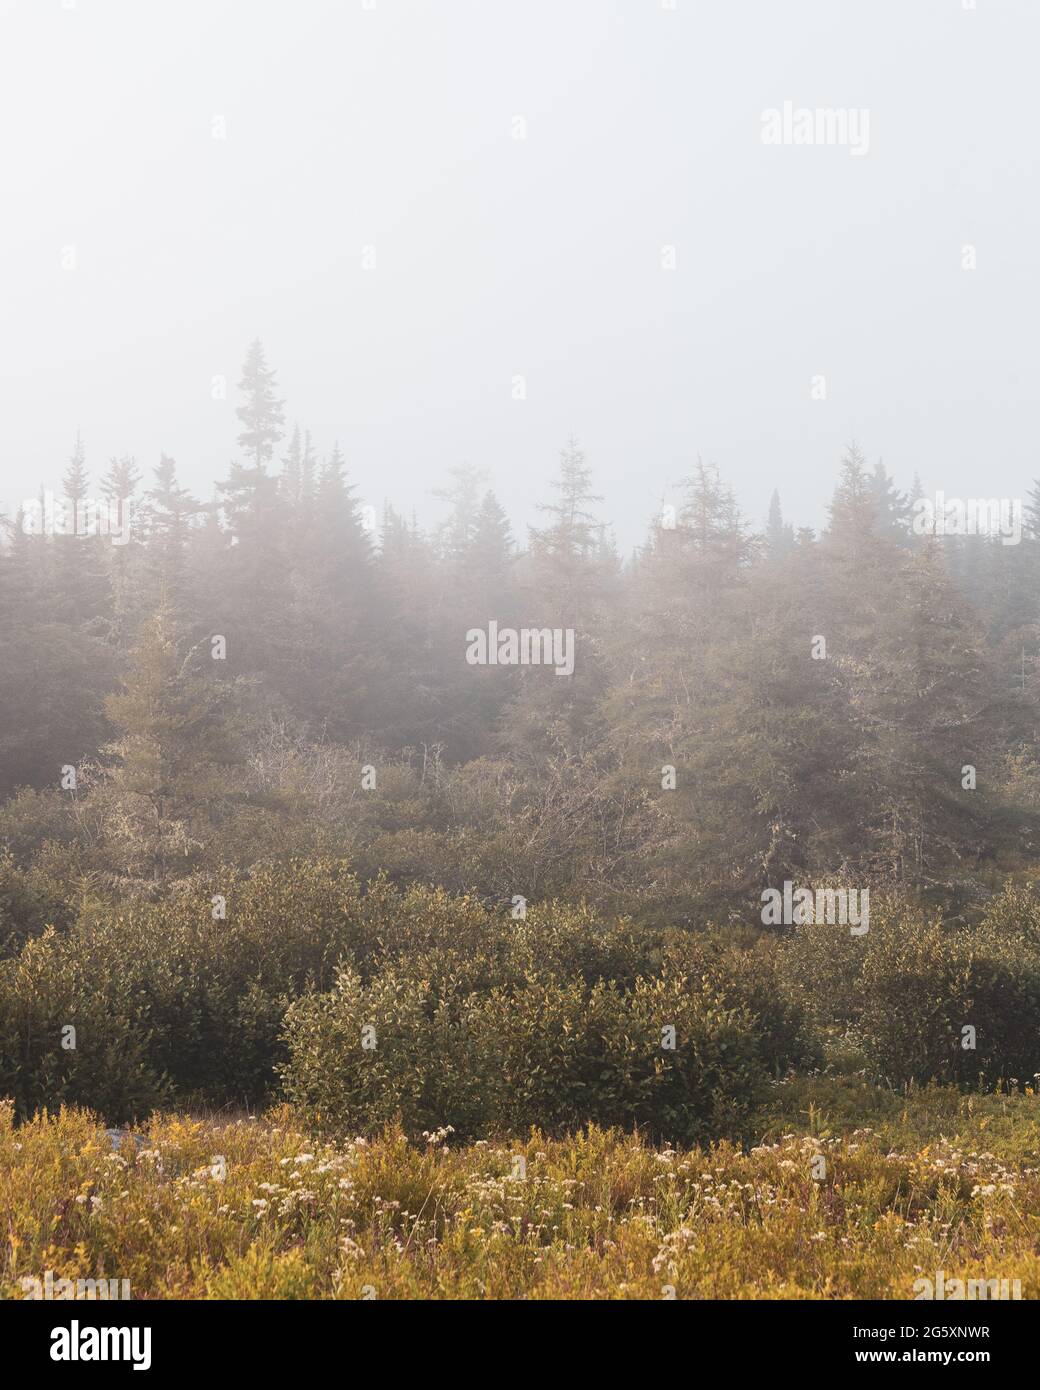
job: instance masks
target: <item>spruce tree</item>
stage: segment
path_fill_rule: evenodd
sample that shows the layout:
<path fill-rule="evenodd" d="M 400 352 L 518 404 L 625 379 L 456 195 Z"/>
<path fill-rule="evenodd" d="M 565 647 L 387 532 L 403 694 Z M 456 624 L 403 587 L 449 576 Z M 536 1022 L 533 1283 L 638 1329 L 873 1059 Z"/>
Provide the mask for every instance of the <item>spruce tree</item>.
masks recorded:
<path fill-rule="evenodd" d="M 235 791 L 233 776 L 237 756 L 227 732 L 222 699 L 212 677 L 204 678 L 199 671 L 209 652 L 197 647 L 184 653 L 169 598 L 164 593 L 156 610 L 143 627 L 120 693 L 107 697 L 106 711 L 119 736 L 107 747 L 111 810 L 107 825 L 110 848 L 138 875 L 161 887 L 170 877 L 183 877 L 195 866 L 223 807 Z"/>
<path fill-rule="evenodd" d="M 121 458 L 112 457 L 107 474 L 100 480 L 107 513 L 106 521 L 109 537 L 103 549 L 110 579 L 112 625 L 117 645 L 124 650 L 128 646 L 134 629 L 139 625 L 141 610 L 141 586 L 138 572 L 140 519 L 136 514 L 135 494 L 140 478 L 134 458 L 126 454 Z"/>
<path fill-rule="evenodd" d="M 766 530 L 766 551 L 770 560 L 779 561 L 786 557 L 794 546 L 794 532 L 792 526 L 784 522 L 782 512 L 779 490 L 774 490 L 771 497 Z"/>
<path fill-rule="evenodd" d="M 233 462 L 221 491 L 233 543 L 227 556 L 226 579 L 218 610 L 237 671 L 265 672 L 274 689 L 289 693 L 294 678 L 293 651 L 298 635 L 293 631 L 291 559 L 294 539 L 293 518 L 284 504 L 278 478 L 269 471 L 275 447 L 283 435 L 282 401 L 276 397 L 275 372 L 267 366 L 262 344 L 257 339 L 249 347 L 239 387 L 243 400 L 237 412 L 243 428 L 238 438 L 244 461 Z"/>
<path fill-rule="evenodd" d="M 901 545 L 909 544 L 910 537 L 910 504 L 906 496 L 895 487 L 880 459 L 871 475 L 869 489 L 873 506 L 873 527 L 877 535 Z"/>
<path fill-rule="evenodd" d="M 81 625 L 94 635 L 103 636 L 107 631 L 109 584 L 105 571 L 102 553 L 103 538 L 100 533 L 97 500 L 88 497 L 89 484 L 84 443 L 79 433 L 63 479 L 64 528 L 52 538 L 56 588 L 54 616 L 62 622 Z"/>
<path fill-rule="evenodd" d="M 284 435 L 283 401 L 278 398 L 274 370 L 268 367 L 264 348 L 260 339 L 255 339 L 249 346 L 238 387 L 243 399 L 236 412 L 243 427 L 238 437 L 238 443 L 244 455 L 253 469 L 266 471 L 272 461 L 275 447 Z"/>
<path fill-rule="evenodd" d="M 148 541 L 148 565 L 156 600 L 160 590 L 164 588 L 170 603 L 178 610 L 184 607 L 187 595 L 186 569 L 189 534 L 193 521 L 204 512 L 202 504 L 185 488 L 178 483 L 176 461 L 164 453 L 153 471 L 154 483 L 145 496 L 144 526 Z"/>
<path fill-rule="evenodd" d="M 1040 543 L 1040 477 L 1034 481 L 1024 508 L 1024 529 L 1029 538 Z"/>

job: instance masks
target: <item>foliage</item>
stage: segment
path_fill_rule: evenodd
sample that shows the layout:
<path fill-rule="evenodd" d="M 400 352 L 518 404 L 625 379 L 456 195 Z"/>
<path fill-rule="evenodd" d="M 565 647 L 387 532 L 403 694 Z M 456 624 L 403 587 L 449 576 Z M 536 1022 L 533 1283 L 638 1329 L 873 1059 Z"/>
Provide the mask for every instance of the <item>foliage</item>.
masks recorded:
<path fill-rule="evenodd" d="M 1036 1095 L 972 1097 L 941 1089 L 917 1092 L 906 1102 L 858 1085 L 843 1102 L 833 1085 L 798 1084 L 796 1096 L 778 1087 L 773 1120 L 763 1112 L 764 1138 L 748 1151 L 725 1142 L 708 1149 L 654 1148 L 646 1139 L 594 1128 L 559 1140 L 535 1132 L 504 1141 L 460 1146 L 439 1130 L 412 1144 L 392 1129 L 372 1140 L 322 1138 L 299 1128 L 287 1113 L 229 1120 L 159 1115 L 114 1151 L 95 1117 L 73 1108 L 12 1128 L 9 1107 L 0 1110 L 0 1202 L 7 1216 L 7 1236 L 0 1254 L 0 1297 L 23 1298 L 22 1277 L 127 1278 L 133 1298 L 280 1299 L 580 1299 L 749 1298 L 910 1299 L 919 1277 L 1019 1280 L 1022 1298 L 1035 1298 L 1040 1272 L 1034 1221 L 1039 1202 Z M 820 1128 L 820 1113 L 844 1102 L 873 1123 L 841 1138 Z M 784 1131 L 791 1105 L 816 1117 Z"/>

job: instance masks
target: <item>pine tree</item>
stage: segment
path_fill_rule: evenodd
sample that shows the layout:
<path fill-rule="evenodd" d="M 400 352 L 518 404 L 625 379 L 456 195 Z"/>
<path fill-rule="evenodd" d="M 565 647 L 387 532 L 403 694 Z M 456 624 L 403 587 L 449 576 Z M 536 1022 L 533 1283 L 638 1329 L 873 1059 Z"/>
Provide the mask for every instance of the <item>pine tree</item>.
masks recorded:
<path fill-rule="evenodd" d="M 165 594 L 143 629 L 121 692 L 106 699 L 106 710 L 120 737 L 105 750 L 114 761 L 107 771 L 112 806 L 108 834 L 112 849 L 138 875 L 161 887 L 172 877 L 184 877 L 196 865 L 213 823 L 234 790 L 231 776 L 237 758 L 228 738 L 220 698 L 212 683 L 196 673 L 200 649 L 182 653 L 173 612 Z"/>
<path fill-rule="evenodd" d="M 114 659 L 101 618 L 107 597 L 103 572 L 92 563 L 94 557 L 75 547 L 91 544 L 84 538 L 45 535 L 43 528 L 45 498 L 41 496 L 39 515 L 31 518 L 21 508 L 12 527 L 8 548 L 0 547 L 0 706 L 0 797 L 22 786 L 55 787 L 61 766 L 78 766 L 95 751 L 105 731 L 102 700 L 114 681 Z M 84 498 L 86 477 L 72 483 Z"/>
<path fill-rule="evenodd" d="M 314 499 L 316 457 L 310 431 L 301 431 L 300 425 L 295 423 L 287 453 L 283 456 L 280 486 L 287 513 L 295 516 L 302 530 L 309 520 L 309 511 Z"/>
<path fill-rule="evenodd" d="M 497 616 L 501 622 L 508 621 L 510 613 L 515 604 L 515 549 L 508 518 L 493 492 L 486 491 L 476 511 L 469 543 L 462 557 L 460 571 L 468 603 L 478 598 L 487 610 L 487 616 Z"/>
<path fill-rule="evenodd" d="M 305 430 L 301 457 L 299 493 L 297 506 L 303 528 L 306 529 L 310 522 L 316 497 L 316 489 L 318 478 L 318 461 L 310 430 Z"/>
<path fill-rule="evenodd" d="M 3 609 L 12 624 L 17 622 L 30 628 L 42 615 L 45 596 L 45 576 L 42 568 L 43 552 L 46 543 L 42 534 L 28 534 L 34 523 L 30 521 L 24 508 L 20 507 L 13 522 L 9 524 L 9 543 L 5 554 L 0 547 L 0 558 L 5 576 L 2 598 Z"/>
<path fill-rule="evenodd" d="M 449 515 L 436 531 L 437 551 L 450 567 L 456 568 L 461 565 L 474 537 L 480 500 L 480 489 L 487 471 L 470 464 L 461 464 L 449 470 L 451 485 L 433 490 L 433 496 L 449 504 Z"/>
<path fill-rule="evenodd" d="M 900 877 L 929 875 L 939 866 L 980 851 L 993 810 L 991 793 L 998 771 L 994 750 L 1001 745 L 998 730 L 1011 708 L 986 652 L 973 614 L 949 578 L 941 544 L 933 538 L 904 561 L 885 603 L 879 606 L 873 639 L 848 657 L 856 695 L 855 713 L 861 731 L 856 759 L 858 780 L 865 783 L 869 817 L 861 852 L 875 854 L 875 864 Z M 979 770 L 979 788 L 970 792 L 962 788 L 962 768 L 969 765 Z"/>
<path fill-rule="evenodd" d="M 830 522 L 827 534 L 829 544 L 833 547 L 841 547 L 851 554 L 858 554 L 868 547 L 875 532 L 876 514 L 875 489 L 867 469 L 865 456 L 855 443 L 849 445 L 841 461 L 841 473 L 830 506 Z"/>
<path fill-rule="evenodd" d="M 558 501 L 539 505 L 538 510 L 547 513 L 552 520 L 546 528 L 531 530 L 531 545 L 567 565 L 588 555 L 596 544 L 599 523 L 594 513 L 588 509 L 590 503 L 602 501 L 602 496 L 592 492 L 592 471 L 577 440 L 572 437 L 559 456 L 559 477 L 550 484 L 559 495 Z"/>
<path fill-rule="evenodd" d="M 140 586 L 137 573 L 137 559 L 138 519 L 135 513 L 135 494 L 140 478 L 134 458 L 126 454 L 121 458 L 112 457 L 108 471 L 101 481 L 101 490 L 105 499 L 107 513 L 105 525 L 110 537 L 105 550 L 112 596 L 111 611 L 113 628 L 117 644 L 124 650 L 128 645 L 133 631 L 140 621 Z"/>
<path fill-rule="evenodd" d="M 872 644 L 880 612 L 891 605 L 904 552 L 893 536 L 880 533 L 876 487 L 861 450 L 852 443 L 842 457 L 839 478 L 830 506 L 830 520 L 822 540 L 822 557 L 827 567 L 824 602 L 819 618 L 819 634 L 827 636 L 829 652 L 838 659 L 853 658 Z"/>
<path fill-rule="evenodd" d="M 69 460 L 63 479 L 63 494 L 73 505 L 81 503 L 86 499 L 89 482 L 89 477 L 86 467 L 85 448 L 81 434 L 77 432 L 74 450 Z"/>
<path fill-rule="evenodd" d="M 83 625 L 92 632 L 100 635 L 106 627 L 104 620 L 109 590 L 101 552 L 102 537 L 99 531 L 100 520 L 96 507 L 88 497 L 89 480 L 83 440 L 77 432 L 75 447 L 63 479 L 64 509 L 64 528 L 53 538 L 56 588 L 54 616 L 66 623 Z"/>
<path fill-rule="evenodd" d="M 371 579 L 372 543 L 364 524 L 354 485 L 347 483 L 345 458 L 337 442 L 321 470 L 316 489 L 316 511 L 311 533 L 309 558 L 322 591 L 332 601 L 341 600 L 359 586 L 363 587 Z"/>
<path fill-rule="evenodd" d="M 293 631 L 291 559 L 294 526 L 284 507 L 278 478 L 268 471 L 276 445 L 283 436 L 282 402 L 275 396 L 275 372 L 267 366 L 262 344 L 256 339 L 248 351 L 239 387 L 244 399 L 237 413 L 244 427 L 237 439 L 246 459 L 232 464 L 221 490 L 233 541 L 227 559 L 225 584 L 219 605 L 213 604 L 239 670 L 266 673 L 274 689 L 289 692 L 294 677 L 293 652 L 298 635 Z"/>
<path fill-rule="evenodd" d="M 683 582 L 706 594 L 729 589 L 752 557 L 753 547 L 731 490 L 723 485 L 717 468 L 704 465 L 699 458 L 694 472 L 684 483 L 685 501 L 680 513 L 673 548 L 677 553 Z"/>
<path fill-rule="evenodd" d="M 264 348 L 260 339 L 254 339 L 248 350 L 238 388 L 244 399 L 236 412 L 243 428 L 238 437 L 238 444 L 254 469 L 264 472 L 272 461 L 275 447 L 284 435 L 283 401 L 276 396 L 275 371 L 268 367 Z"/>
<path fill-rule="evenodd" d="M 146 494 L 144 525 L 148 539 L 148 559 L 155 596 L 164 588 L 174 609 L 183 608 L 187 595 L 186 569 L 189 534 L 193 522 L 203 511 L 202 504 L 178 482 L 175 460 L 163 453 L 158 464 L 153 471 L 154 485 Z"/>
<path fill-rule="evenodd" d="M 136 460 L 130 455 L 125 455 L 121 458 L 111 457 L 109 468 L 101 483 L 101 492 L 109 502 L 115 504 L 129 502 L 131 509 L 135 492 L 141 480 L 136 464 Z M 121 519 L 121 512 L 116 515 Z"/>
<path fill-rule="evenodd" d="M 294 703 L 308 718 L 338 739 L 355 739 L 378 717 L 377 678 L 382 668 L 382 606 L 378 597 L 370 535 L 365 527 L 353 484 L 347 483 L 345 459 L 337 443 L 318 476 L 312 514 L 295 545 L 295 599 L 292 621 L 295 674 L 292 695 Z M 301 442 L 301 460 L 306 458 L 307 442 Z"/>
<path fill-rule="evenodd" d="M 386 667 L 382 693 L 382 734 L 387 743 L 414 748 L 444 740 L 444 707 L 437 656 L 447 656 L 439 613 L 440 588 L 435 550 L 413 520 L 410 524 L 389 502 L 384 507 L 376 567 L 382 615 L 378 653 Z M 460 635 L 450 650 L 463 651 Z"/>
<path fill-rule="evenodd" d="M 771 497 L 766 530 L 766 549 L 769 559 L 775 562 L 784 559 L 794 547 L 794 533 L 792 525 L 784 524 L 779 491 L 775 489 Z"/>
<path fill-rule="evenodd" d="M 301 428 L 296 422 L 293 429 L 288 450 L 284 456 L 281 478 L 281 487 L 288 506 L 295 507 L 299 502 L 301 493 L 303 448 Z"/>
<path fill-rule="evenodd" d="M 871 475 L 869 489 L 873 507 L 873 528 L 877 535 L 901 545 L 909 544 L 910 537 L 910 504 L 906 496 L 896 489 L 880 459 Z"/>
<path fill-rule="evenodd" d="M 559 475 L 551 484 L 557 500 L 537 506 L 549 518 L 546 527 L 529 529 L 530 556 L 528 566 L 531 610 L 543 620 L 574 627 L 594 625 L 603 599 L 603 571 L 598 559 L 602 524 L 591 507 L 603 498 L 592 491 L 592 471 L 577 440 L 572 437 L 559 456 Z"/>
<path fill-rule="evenodd" d="M 276 445 L 283 436 L 283 402 L 275 397 L 275 372 L 267 367 L 263 346 L 257 338 L 248 350 L 239 387 L 243 400 L 236 413 L 244 426 L 237 439 L 246 461 L 231 464 L 228 480 L 222 487 L 228 519 L 240 542 L 256 541 L 265 545 L 277 527 L 279 514 L 278 481 L 268 471 Z"/>

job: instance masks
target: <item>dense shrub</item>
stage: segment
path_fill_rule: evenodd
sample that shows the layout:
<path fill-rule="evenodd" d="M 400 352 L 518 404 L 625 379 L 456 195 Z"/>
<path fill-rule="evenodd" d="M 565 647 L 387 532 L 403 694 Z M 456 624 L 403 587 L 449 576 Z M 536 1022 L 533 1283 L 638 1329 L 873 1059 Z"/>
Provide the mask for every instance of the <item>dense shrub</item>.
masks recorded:
<path fill-rule="evenodd" d="M 244 880 L 230 874 L 193 894 L 181 894 L 161 904 L 137 903 L 123 910 L 101 901 L 86 902 L 67 932 L 49 931 L 0 964 L 0 1093 L 15 1096 L 21 1112 L 71 1099 L 92 1105 L 114 1120 L 141 1113 L 173 1095 L 220 1101 L 262 1100 L 272 1088 L 284 1013 L 290 999 L 307 990 L 328 988 L 358 929 L 359 884 L 335 865 L 297 864 L 287 874 L 265 869 Z M 62 1048 L 62 1027 L 76 1027 L 76 1048 Z M 214 917 L 214 896 L 226 899 L 226 916 Z"/>
<path fill-rule="evenodd" d="M 1030 944 L 1035 950 L 1040 951 L 1040 884 L 1018 884 L 1010 883 L 999 896 L 991 900 L 983 920 L 983 927 L 986 932 L 1008 938 L 1018 938 Z"/>
<path fill-rule="evenodd" d="M 0 852 L 0 956 L 14 955 L 26 939 L 42 933 L 47 925 L 66 925 L 75 915 L 66 895 L 57 884 L 38 868 L 24 869 L 16 865 L 10 852 Z"/>
<path fill-rule="evenodd" d="M 606 919 L 582 904 L 533 904 L 520 919 L 475 897 L 378 880 L 365 886 L 339 861 L 306 860 L 195 880 L 161 902 L 112 902 L 87 880 L 66 901 L 55 897 L 49 879 L 0 863 L 0 911 L 11 924 L 0 969 L 0 1093 L 15 1097 L 20 1114 L 66 1101 L 92 1105 L 117 1121 L 167 1103 L 259 1104 L 274 1097 L 281 1076 L 285 1093 L 322 1123 L 362 1131 L 399 1117 L 410 1134 L 451 1124 L 461 1134 L 515 1132 L 536 1125 L 554 1133 L 586 1123 L 636 1126 L 682 1143 L 739 1129 L 765 1078 L 820 1065 L 823 1040 L 843 1036 L 873 1076 L 898 1085 L 935 1079 L 970 1086 L 1029 1081 L 1040 1068 L 1040 911 L 1035 890 L 1010 888 L 975 925 L 951 924 L 879 899 L 863 938 L 837 927 L 805 927 L 783 940 L 658 928 Z M 360 1049 L 361 1028 L 376 1026 L 376 1049 Z M 661 1049 L 661 1028 L 676 1028 L 676 1051 Z M 975 1028 L 975 1049 L 961 1047 L 963 1028 Z M 76 1029 L 75 1049 L 61 1045 L 68 1025 Z"/>
<path fill-rule="evenodd" d="M 761 1092 L 764 1075 L 756 1047 L 752 1020 L 745 1012 L 726 1009 L 713 995 L 682 976 L 649 980 L 639 978 L 628 992 L 601 981 L 590 989 L 575 981 L 563 986 L 540 982 L 506 997 L 498 991 L 483 1002 L 477 1032 L 483 1046 L 488 1092 L 489 1127 L 499 1133 L 523 1133 L 533 1126 L 561 1134 L 587 1123 L 644 1128 L 655 1136 L 684 1143 L 738 1133 Z M 662 1046 L 664 1029 L 674 1029 L 674 1048 Z"/>
<path fill-rule="evenodd" d="M 170 1095 L 150 1054 L 152 1037 L 140 972 L 88 937 L 64 938 L 51 929 L 27 943 L 18 957 L 0 962 L 0 1095 L 11 1097 L 22 1115 L 66 1102 L 88 1104 L 117 1121 L 144 1115 Z M 63 1030 L 75 1027 L 74 1037 Z"/>
<path fill-rule="evenodd" d="M 373 1131 L 398 1118 L 407 1131 L 416 1135 L 450 1124 L 460 1133 L 471 1133 L 479 1117 L 481 1089 L 471 1028 L 472 1009 L 469 1000 L 440 997 L 428 981 L 400 975 L 391 967 L 366 986 L 355 970 L 343 969 L 332 992 L 299 1000 L 290 1008 L 287 1020 L 290 1060 L 283 1070 L 286 1096 L 323 1126 L 360 1132 Z"/>
<path fill-rule="evenodd" d="M 331 994 L 301 999 L 289 1009 L 286 1034 L 291 1058 L 282 1070 L 286 1095 L 317 1123 L 349 1132 L 369 1132 L 395 1117 L 412 1136 L 450 1124 L 458 1135 L 523 1133 L 533 1126 L 558 1134 L 590 1122 L 643 1127 L 661 1136 L 687 1141 L 738 1132 L 765 1079 L 749 1014 L 724 1008 L 710 993 L 682 977 L 636 981 L 629 992 L 601 981 L 590 987 L 578 976 L 556 982 L 536 975 L 517 988 L 496 987 L 483 994 L 445 996 L 423 981 L 389 968 L 365 988 L 356 972 L 344 970 Z M 664 1028 L 675 1029 L 674 1049 L 662 1045 Z"/>
<path fill-rule="evenodd" d="M 794 1067 L 809 1067 L 820 1063 L 820 1036 L 812 1021 L 810 1005 L 802 981 L 794 982 L 786 974 L 780 944 L 771 938 L 762 938 L 744 949 L 733 947 L 716 936 L 676 931 L 668 934 L 664 960 L 665 970 L 679 969 L 701 980 L 714 996 L 729 1007 L 745 1010 L 754 1020 L 756 1046 L 763 1064 L 777 1077 Z"/>
<path fill-rule="evenodd" d="M 1040 1069 L 1040 952 L 1029 943 L 987 928 L 944 928 L 942 924 L 910 920 L 901 931 L 892 930 L 875 939 L 868 950 L 860 980 L 864 1003 L 859 1032 L 876 1073 L 890 1082 L 953 1081 L 962 1084 L 1029 1084 Z"/>
<path fill-rule="evenodd" d="M 1011 887 L 992 903 L 981 923 L 948 923 L 919 909 L 900 910 L 890 899 L 871 912 L 870 931 L 857 939 L 840 927 L 821 925 L 801 928 L 780 948 L 780 967 L 791 989 L 800 991 L 820 1025 L 849 1032 L 873 1076 L 896 1085 L 936 1081 L 978 1086 L 1029 1084 L 1040 1069 L 1040 906 L 1034 891 Z"/>

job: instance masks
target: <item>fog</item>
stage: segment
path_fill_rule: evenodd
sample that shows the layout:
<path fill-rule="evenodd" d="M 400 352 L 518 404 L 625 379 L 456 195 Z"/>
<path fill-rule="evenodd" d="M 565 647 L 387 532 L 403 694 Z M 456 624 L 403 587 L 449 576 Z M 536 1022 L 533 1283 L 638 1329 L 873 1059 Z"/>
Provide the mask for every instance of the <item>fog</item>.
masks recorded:
<path fill-rule="evenodd" d="M 322 454 L 339 438 L 362 500 L 432 520 L 440 514 L 430 491 L 461 461 L 482 466 L 521 535 L 568 435 L 582 440 L 623 551 L 642 540 L 648 520 L 699 456 L 716 464 L 756 524 L 776 486 L 794 523 L 820 525 L 843 446 L 853 439 L 907 488 L 914 476 L 953 495 L 1020 494 L 1036 470 L 1036 139 L 1031 100 L 1040 16 L 1029 0 L 830 3 L 824 0 L 660 4 L 654 0 L 437 0 L 132 3 L 128 0 L 0 2 L 0 507 L 9 514 L 41 485 L 57 486 L 79 429 L 95 478 L 113 454 L 131 453 L 150 471 L 163 449 L 176 458 L 182 481 L 207 498 L 236 450 L 235 388 L 246 343 L 261 336 L 293 420 L 310 429 Z M 868 147 L 764 144 L 763 112 L 785 106 L 869 112 Z"/>

